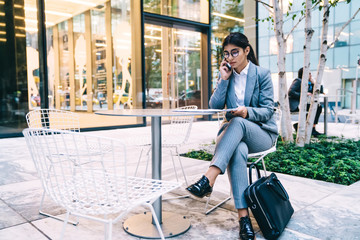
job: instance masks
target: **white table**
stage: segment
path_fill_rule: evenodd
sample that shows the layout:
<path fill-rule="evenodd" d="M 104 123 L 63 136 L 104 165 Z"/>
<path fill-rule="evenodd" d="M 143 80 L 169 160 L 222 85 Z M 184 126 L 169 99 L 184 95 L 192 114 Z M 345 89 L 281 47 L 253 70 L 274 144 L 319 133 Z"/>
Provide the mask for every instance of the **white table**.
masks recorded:
<path fill-rule="evenodd" d="M 214 114 L 221 110 L 206 110 L 176 111 L 169 109 L 121 109 L 117 110 L 96 111 L 96 114 L 102 115 L 115 116 L 149 117 L 151 117 L 151 132 L 152 154 L 152 179 L 161 179 L 162 148 L 161 131 L 161 117 L 182 116 L 209 115 Z M 184 216 L 175 213 L 165 212 L 162 211 L 162 202 L 161 197 L 152 204 L 158 218 L 159 223 L 162 225 L 162 229 L 165 237 L 171 237 L 179 235 L 186 232 L 190 227 L 190 221 Z M 134 236 L 145 238 L 159 238 L 159 236 L 152 218 L 151 214 L 138 214 L 127 219 L 123 224 L 125 231 Z"/>

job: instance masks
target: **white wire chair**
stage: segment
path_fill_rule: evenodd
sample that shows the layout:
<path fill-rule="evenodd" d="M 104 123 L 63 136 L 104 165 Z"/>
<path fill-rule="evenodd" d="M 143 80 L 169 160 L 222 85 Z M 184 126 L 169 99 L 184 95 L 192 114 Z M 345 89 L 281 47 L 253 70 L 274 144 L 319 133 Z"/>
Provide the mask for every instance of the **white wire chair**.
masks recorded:
<path fill-rule="evenodd" d="M 61 110 L 51 109 L 39 109 L 29 112 L 26 116 L 26 120 L 29 128 L 49 128 L 54 129 L 71 131 L 78 132 L 80 131 L 80 124 L 79 115 L 73 112 Z"/>
<path fill-rule="evenodd" d="M 177 155 L 179 164 L 181 169 L 186 186 L 188 186 L 188 184 L 186 176 L 179 152 L 180 147 L 187 142 L 190 136 L 193 120 L 194 122 L 194 116 L 173 116 L 169 125 L 164 125 L 162 133 L 162 147 L 170 149 L 171 158 L 173 165 L 175 175 L 177 182 L 179 182 L 178 171 L 174 159 L 172 149 L 175 150 L 175 154 Z M 142 153 L 145 147 L 147 149 L 147 158 L 145 172 L 146 177 L 149 161 L 149 156 L 151 149 L 151 143 L 145 143 L 142 148 L 135 172 L 136 177 L 141 160 Z M 189 106 L 185 106 L 176 109 L 189 110 L 195 109 L 199 108 L 195 105 L 191 105 Z M 181 196 L 175 198 L 189 197 L 189 195 Z"/>
<path fill-rule="evenodd" d="M 345 121 L 343 125 L 343 127 L 341 131 L 341 134 L 343 134 L 345 129 L 345 126 L 349 125 L 350 127 L 352 123 L 355 124 L 357 124 L 357 138 L 359 138 L 360 128 L 360 116 L 359 112 L 352 113 L 351 110 L 346 109 L 344 110 L 339 111 L 338 115 L 342 115 L 345 117 Z"/>
<path fill-rule="evenodd" d="M 61 239 L 63 238 L 66 225 L 70 214 L 103 223 L 105 228 L 105 239 L 112 239 L 112 226 L 127 213 L 140 205 L 144 205 L 150 208 L 160 237 L 164 239 L 163 233 L 151 203 L 162 195 L 179 187 L 179 183 L 173 182 L 128 176 L 125 144 L 115 139 L 93 136 L 74 132 L 49 129 L 34 129 L 30 128 L 23 131 L 31 155 L 45 191 L 56 203 L 67 210 L 66 216 L 61 233 Z M 110 217 L 109 214 L 118 214 L 115 218 Z"/>
<path fill-rule="evenodd" d="M 26 114 L 26 120 L 29 128 L 38 128 L 53 129 L 71 131 L 76 132 L 80 132 L 80 124 L 79 115 L 75 113 L 68 111 L 52 109 L 36 109 Z M 45 197 L 45 192 L 44 190 L 42 197 L 39 209 L 39 214 L 62 221 L 65 219 L 60 218 L 49 213 L 43 212 L 42 209 L 44 203 Z M 77 222 L 70 221 L 68 222 L 76 226 L 79 223 Z"/>

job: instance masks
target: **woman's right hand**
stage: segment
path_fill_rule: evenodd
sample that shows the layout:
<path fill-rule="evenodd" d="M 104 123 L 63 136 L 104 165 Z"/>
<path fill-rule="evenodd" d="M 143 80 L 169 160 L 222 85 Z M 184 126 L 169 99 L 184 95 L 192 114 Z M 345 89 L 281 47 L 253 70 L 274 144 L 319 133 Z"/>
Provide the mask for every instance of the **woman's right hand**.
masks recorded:
<path fill-rule="evenodd" d="M 219 69 L 221 77 L 221 79 L 226 80 L 228 80 L 232 72 L 232 70 L 230 70 L 226 67 L 226 63 L 228 63 L 224 60 L 226 59 L 223 59 L 220 65 L 220 69 Z"/>

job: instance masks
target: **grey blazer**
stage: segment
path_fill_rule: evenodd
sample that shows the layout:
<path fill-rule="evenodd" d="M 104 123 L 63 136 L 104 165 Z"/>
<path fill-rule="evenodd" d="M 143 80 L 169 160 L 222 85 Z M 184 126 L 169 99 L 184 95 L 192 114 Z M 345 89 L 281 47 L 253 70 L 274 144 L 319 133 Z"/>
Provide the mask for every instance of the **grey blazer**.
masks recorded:
<path fill-rule="evenodd" d="M 273 86 L 269 70 L 260 67 L 250 62 L 247 76 L 244 103 L 247 108 L 248 113 L 248 117 L 247 119 L 256 123 L 263 129 L 276 136 L 278 133 L 277 125 L 274 116 L 274 99 Z M 234 74 L 231 74 L 228 80 L 223 80 L 219 77 L 216 87 L 210 99 L 209 106 L 215 109 L 231 108 L 237 108 L 237 99 L 234 86 Z M 226 120 L 228 121 L 234 117 L 231 113 L 226 113 Z"/>

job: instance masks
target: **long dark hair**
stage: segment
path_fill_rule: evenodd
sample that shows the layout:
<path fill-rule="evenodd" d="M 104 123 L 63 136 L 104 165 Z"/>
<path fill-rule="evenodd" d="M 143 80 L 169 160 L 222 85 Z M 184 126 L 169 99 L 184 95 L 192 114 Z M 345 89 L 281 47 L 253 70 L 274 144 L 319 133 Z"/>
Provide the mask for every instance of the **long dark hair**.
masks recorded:
<path fill-rule="evenodd" d="M 243 34 L 239 32 L 232 32 L 225 38 L 222 44 L 222 48 L 224 51 L 224 47 L 229 44 L 232 44 L 237 46 L 245 50 L 246 47 L 249 46 L 250 50 L 249 54 L 247 55 L 247 59 L 251 61 L 254 64 L 258 66 L 259 66 L 258 62 L 253 49 L 251 45 L 250 45 L 247 37 Z"/>

